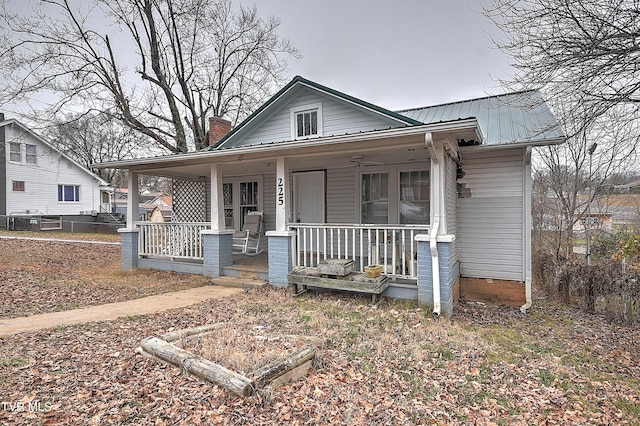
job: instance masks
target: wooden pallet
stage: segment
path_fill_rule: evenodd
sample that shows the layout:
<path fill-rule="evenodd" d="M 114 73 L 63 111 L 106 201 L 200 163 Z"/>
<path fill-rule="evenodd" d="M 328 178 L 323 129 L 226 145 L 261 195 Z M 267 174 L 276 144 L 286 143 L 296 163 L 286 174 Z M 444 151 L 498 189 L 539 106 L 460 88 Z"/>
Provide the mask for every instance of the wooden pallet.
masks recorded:
<path fill-rule="evenodd" d="M 373 278 L 367 277 L 365 273 L 359 272 L 353 272 L 346 276 L 333 276 L 325 274 L 321 274 L 319 268 L 307 267 L 295 267 L 288 275 L 288 281 L 292 290 L 292 295 L 297 296 L 306 292 L 309 287 L 321 288 L 371 294 L 373 303 L 377 303 L 381 294 L 385 291 L 388 286 L 388 277 L 384 275 Z"/>

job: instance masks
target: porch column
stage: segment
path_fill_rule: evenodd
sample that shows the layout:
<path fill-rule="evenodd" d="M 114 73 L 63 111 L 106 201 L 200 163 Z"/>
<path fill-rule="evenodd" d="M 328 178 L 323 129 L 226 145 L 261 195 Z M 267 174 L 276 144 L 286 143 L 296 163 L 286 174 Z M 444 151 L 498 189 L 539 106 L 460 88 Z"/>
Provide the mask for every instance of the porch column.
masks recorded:
<path fill-rule="evenodd" d="M 224 267 L 233 264 L 233 229 L 225 230 L 224 211 L 224 200 L 221 167 L 216 163 L 212 163 L 210 171 L 210 195 L 211 229 L 201 231 L 203 242 L 203 263 L 204 275 L 212 277 L 218 277 L 222 275 Z"/>
<path fill-rule="evenodd" d="M 455 235 L 444 235 L 437 238 L 436 245 L 437 243 L 438 260 L 440 309 L 442 314 L 451 315 L 453 312 L 454 303 L 458 296 L 457 296 L 459 285 L 459 263 L 455 261 Z M 431 248 L 431 237 L 426 234 L 420 234 L 415 237 L 417 244 L 417 271 L 418 303 L 434 308 L 434 293 L 433 268 L 434 266 Z"/>
<path fill-rule="evenodd" d="M 287 230 L 287 226 L 290 202 L 290 195 L 287 162 L 285 157 L 278 157 L 276 167 L 276 230 L 267 232 L 268 242 L 268 257 L 269 283 L 274 286 L 279 287 L 284 287 L 288 286 L 288 280 L 287 276 L 292 268 L 293 246 L 295 232 Z"/>
<path fill-rule="evenodd" d="M 139 202 L 138 203 L 139 196 L 138 173 L 129 170 L 128 177 L 127 211 L 126 220 L 126 228 L 121 228 L 117 231 L 121 234 L 121 270 L 131 270 L 137 268 L 138 260 L 138 252 L 139 228 L 136 228 L 134 222 L 138 220 Z"/>

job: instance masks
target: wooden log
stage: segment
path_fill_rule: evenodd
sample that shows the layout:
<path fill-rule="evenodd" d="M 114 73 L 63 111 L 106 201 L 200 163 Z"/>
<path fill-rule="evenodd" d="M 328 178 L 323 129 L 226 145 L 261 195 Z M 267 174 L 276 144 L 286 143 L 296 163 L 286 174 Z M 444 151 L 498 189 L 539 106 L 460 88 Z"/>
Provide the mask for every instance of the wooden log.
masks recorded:
<path fill-rule="evenodd" d="M 172 344 L 155 337 L 149 337 L 142 341 L 141 346 L 143 350 L 162 360 L 178 367 L 201 379 L 215 384 L 222 387 L 232 393 L 243 397 L 250 396 L 254 390 L 253 382 L 249 379 L 220 365 L 206 359 L 199 357 Z"/>
<path fill-rule="evenodd" d="M 279 377 L 298 367 L 306 362 L 311 360 L 315 357 L 316 351 L 314 347 L 310 345 L 306 345 L 300 350 L 290 354 L 286 357 L 270 363 L 254 371 L 253 376 L 258 387 L 263 387 Z"/>

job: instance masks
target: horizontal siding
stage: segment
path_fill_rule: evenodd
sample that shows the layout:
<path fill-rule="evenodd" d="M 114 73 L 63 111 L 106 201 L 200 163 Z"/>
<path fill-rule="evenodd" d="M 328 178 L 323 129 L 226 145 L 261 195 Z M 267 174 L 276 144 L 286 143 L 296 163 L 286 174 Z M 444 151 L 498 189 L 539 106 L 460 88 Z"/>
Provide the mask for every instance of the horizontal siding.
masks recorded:
<path fill-rule="evenodd" d="M 467 189 L 471 190 L 472 198 L 487 197 L 523 197 L 523 175 L 524 171 L 523 152 L 521 148 L 500 151 L 492 151 L 486 152 L 480 151 L 462 152 L 464 176 L 458 180 L 458 184 L 463 184 Z"/>
<path fill-rule="evenodd" d="M 45 145 L 29 134 L 21 131 L 17 126 L 6 126 L 7 134 L 6 150 L 9 151 L 9 142 L 14 142 L 33 144 L 37 146 L 37 164 L 14 163 L 7 160 L 6 167 L 6 189 L 7 199 L 6 206 L 7 214 L 28 210 L 35 211 L 50 215 L 76 215 L 82 212 L 94 210 L 98 211 L 100 206 L 99 184 L 95 178 L 69 161 L 61 157 L 58 152 Z M 80 185 L 80 202 L 58 202 L 58 184 L 75 185 Z M 13 180 L 25 182 L 25 192 L 14 192 L 12 186 Z"/>
<path fill-rule="evenodd" d="M 457 181 L 471 194 L 457 200 L 457 241 L 462 276 L 476 278 L 489 278 L 522 281 L 524 277 L 523 249 L 524 237 L 523 185 L 524 179 L 523 149 L 511 149 L 499 152 L 467 151 L 462 153 L 463 169 L 466 175 Z"/>
<path fill-rule="evenodd" d="M 356 219 L 357 206 L 355 204 L 356 195 L 354 187 L 355 177 L 355 168 L 345 168 L 341 169 L 327 170 L 327 223 L 353 223 Z"/>
<path fill-rule="evenodd" d="M 264 224 L 263 224 L 265 232 L 277 229 L 276 228 L 276 189 L 275 187 L 276 183 L 276 176 L 274 172 L 273 174 L 267 174 L 263 175 L 263 216 Z"/>
<path fill-rule="evenodd" d="M 323 136 L 329 136 L 346 134 L 400 126 L 397 122 L 386 118 L 341 100 L 317 92 L 308 88 L 301 88 L 293 99 L 269 115 L 262 117 L 259 125 L 241 140 L 234 140 L 233 146 L 246 146 L 258 144 L 286 141 L 291 140 L 290 109 L 317 103 L 322 103 L 323 122 Z"/>
<path fill-rule="evenodd" d="M 467 277 L 523 280 L 523 242 L 522 197 L 505 197 L 504 198 L 466 199 L 458 199 L 458 247 L 461 265 L 461 274 Z"/>

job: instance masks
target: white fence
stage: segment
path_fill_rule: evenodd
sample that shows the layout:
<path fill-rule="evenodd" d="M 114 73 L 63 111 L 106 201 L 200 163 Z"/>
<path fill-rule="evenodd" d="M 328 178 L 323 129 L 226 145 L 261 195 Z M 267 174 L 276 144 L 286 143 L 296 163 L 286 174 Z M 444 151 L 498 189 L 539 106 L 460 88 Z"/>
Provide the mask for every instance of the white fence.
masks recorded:
<path fill-rule="evenodd" d="M 202 242 L 201 231 L 210 228 L 210 223 L 176 223 L 172 222 L 168 223 L 156 222 L 136 222 L 136 225 L 140 230 L 138 245 L 139 256 L 145 256 L 162 257 L 180 259 L 203 259 L 203 246 Z"/>
<path fill-rule="evenodd" d="M 356 270 L 363 271 L 365 266 L 376 264 L 382 265 L 383 273 L 392 277 L 417 278 L 416 263 L 416 245 L 414 241 L 415 235 L 429 233 L 429 227 L 424 225 L 419 226 L 409 225 L 362 225 L 340 224 L 301 224 L 297 223 L 288 225 L 290 229 L 296 232 L 294 256 L 294 266 L 308 266 L 315 267 L 323 259 L 332 258 L 351 259 L 355 261 Z"/>

